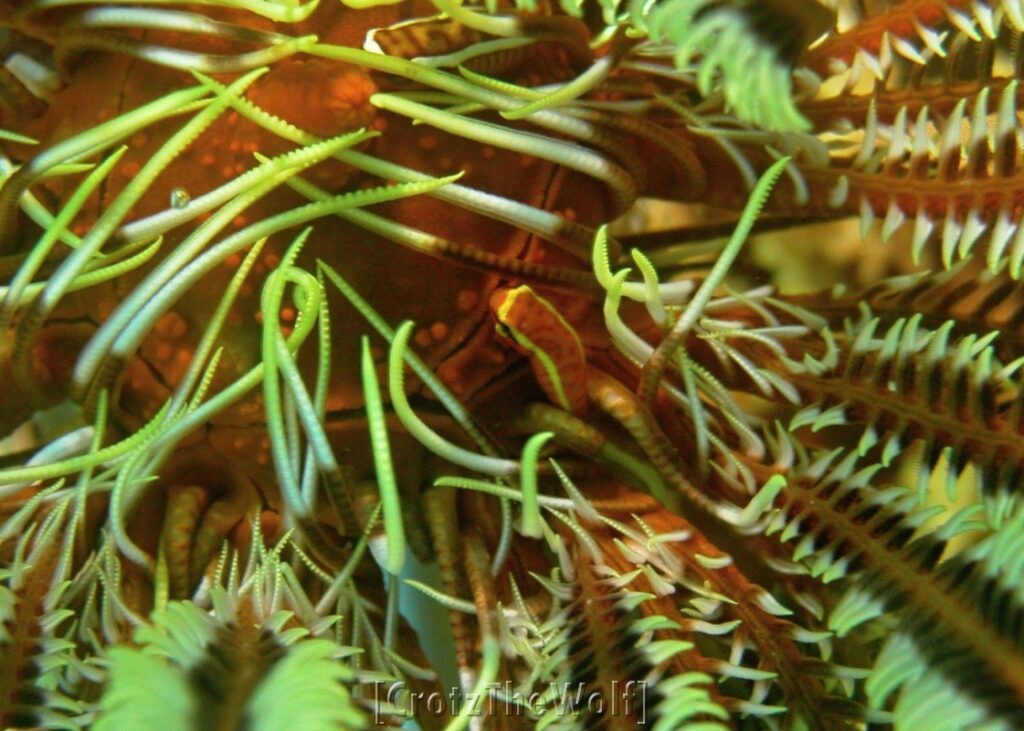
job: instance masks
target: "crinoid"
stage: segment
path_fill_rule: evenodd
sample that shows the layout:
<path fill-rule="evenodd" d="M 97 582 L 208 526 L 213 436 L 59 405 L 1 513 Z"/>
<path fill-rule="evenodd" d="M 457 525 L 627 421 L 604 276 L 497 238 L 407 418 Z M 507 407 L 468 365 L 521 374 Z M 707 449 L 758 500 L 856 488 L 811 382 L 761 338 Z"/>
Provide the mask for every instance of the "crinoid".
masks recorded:
<path fill-rule="evenodd" d="M 0 516 L 0 726 L 9 727 L 352 729 L 413 723 L 422 728 L 1021 728 L 1024 723 L 1024 397 L 1020 390 L 1024 335 L 1020 49 L 1021 0 L 597 0 L 593 2 L 254 0 L 0 1 L 4 66 L 0 72 Z"/>

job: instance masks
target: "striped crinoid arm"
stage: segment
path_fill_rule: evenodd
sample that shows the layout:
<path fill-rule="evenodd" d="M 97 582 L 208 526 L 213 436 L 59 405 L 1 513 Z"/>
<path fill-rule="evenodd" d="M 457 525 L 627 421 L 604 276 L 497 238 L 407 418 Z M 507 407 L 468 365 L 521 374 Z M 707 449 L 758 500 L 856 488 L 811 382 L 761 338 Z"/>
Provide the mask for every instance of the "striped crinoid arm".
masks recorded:
<path fill-rule="evenodd" d="M 896 645 L 909 639 L 915 649 L 900 658 L 883 651 L 866 686 L 873 707 L 883 707 L 897 688 L 903 688 L 895 707 L 898 725 L 912 718 L 932 718 L 927 727 L 955 729 L 964 717 L 987 721 L 998 728 L 1014 728 L 1020 723 L 1024 654 L 1019 629 L 1021 602 L 1013 584 L 1018 571 L 1019 516 L 992 530 L 974 519 L 980 508 L 974 504 L 936 522 L 942 506 L 922 507 L 915 492 L 879 480 L 880 466 L 841 449 L 825 454 L 798 450 L 785 478 L 777 477 L 764 486 L 763 505 L 771 504 L 766 531 L 784 542 L 795 541 L 793 557 L 809 573 L 827 583 L 840 580 L 846 591 L 837 602 L 828 604 L 828 625 L 842 642 L 857 636 L 860 625 L 882 618 Z M 908 682 L 928 677 L 929 686 L 950 688 L 946 695 L 924 697 Z M 985 537 L 969 549 L 959 550 L 950 541 L 962 533 Z"/>
<path fill-rule="evenodd" d="M 596 566 L 578 555 L 576 573 L 579 594 L 573 613 L 574 624 L 565 630 L 566 655 L 563 678 L 567 688 L 581 687 L 612 699 L 617 692 L 624 696 L 618 703 L 647 692 L 642 686 L 661 675 L 653 693 L 643 699 L 650 709 L 622 707 L 619 719 L 610 713 L 610 727 L 628 728 L 645 719 L 638 713 L 645 710 L 655 722 L 682 728 L 727 718 L 727 712 L 711 688 L 700 686 L 711 683 L 710 666 L 695 652 L 696 646 L 676 633 L 684 626 L 663 615 L 634 607 L 651 596 L 630 581 L 636 576 L 624 575 L 608 564 Z M 575 724 L 588 724 L 588 712 L 577 713 Z"/>
<path fill-rule="evenodd" d="M 1018 283 L 1005 271 L 994 273 L 975 262 L 961 262 L 948 270 L 935 272 L 921 272 L 884 279 L 862 290 L 841 292 L 828 292 L 797 296 L 779 296 L 780 300 L 793 304 L 822 318 L 834 330 L 841 330 L 846 319 L 856 320 L 862 316 L 861 303 L 869 305 L 873 316 L 879 318 L 879 330 L 886 330 L 912 311 L 921 316 L 921 324 L 931 331 L 953 322 L 952 337 L 999 331 L 999 335 L 991 344 L 1000 361 L 1009 363 L 1024 351 L 1024 296 Z"/>
<path fill-rule="evenodd" d="M 65 501 L 43 521 L 25 533 L 12 545 L 11 536 L 5 536 L 3 547 L 6 567 L 0 574 L 0 720 L 5 727 L 77 728 L 85 718 L 86 705 L 68 696 L 69 686 L 60 682 L 76 662 L 73 652 L 74 644 L 66 639 L 67 619 L 74 613 L 62 604 L 61 597 L 68 585 L 53 580 L 60 553 L 60 530 L 69 505 Z"/>
<path fill-rule="evenodd" d="M 827 633 L 803 628 L 816 620 L 799 606 L 790 609 L 747 577 L 750 569 L 771 577 L 749 554 L 753 564 L 735 562 L 694 526 L 643 496 L 617 485 L 587 486 L 588 499 L 560 472 L 569 499 L 541 494 L 543 544 L 515 539 L 514 555 L 534 557 L 527 564 L 537 565 L 538 549 L 547 555 L 546 570 L 498 575 L 494 585 L 509 598 L 497 607 L 507 677 L 513 692 L 507 704 L 534 697 L 537 701 L 515 712 L 541 724 L 569 728 L 602 721 L 613 727 L 635 725 L 642 710 L 654 728 L 716 727 L 730 717 L 768 725 L 799 720 L 811 728 L 852 728 L 865 720 L 884 721 L 888 714 L 868 711 L 860 681 L 868 673 L 845 666 L 832 655 Z M 513 496 L 515 492 L 497 485 L 460 478 L 441 478 L 442 484 Z M 435 594 L 451 607 L 472 612 L 471 604 Z"/>
<path fill-rule="evenodd" d="M 913 118 L 926 106 L 933 114 L 945 115 L 951 112 L 961 98 L 972 97 L 987 88 L 990 95 L 997 96 L 1020 75 L 1022 60 L 1019 45 L 1013 40 L 1021 29 L 1007 12 L 985 13 L 981 2 L 970 6 L 983 21 L 968 23 L 961 12 L 952 8 L 952 3 L 927 3 L 901 3 L 908 18 L 917 17 L 910 7 L 945 5 L 945 11 L 930 14 L 937 21 L 927 27 L 912 20 L 895 24 L 920 34 L 918 45 L 894 42 L 892 33 L 883 33 L 877 42 L 900 48 L 904 53 L 891 51 L 877 56 L 860 49 L 856 50 L 852 69 L 843 60 L 844 34 L 829 35 L 806 55 L 806 63 L 822 65 L 822 59 L 831 58 L 832 72 L 818 69 L 829 81 L 822 93 L 801 103 L 801 109 L 814 123 L 816 129 L 847 130 L 866 123 L 868 109 L 867 100 L 872 101 L 879 119 L 891 124 L 902 108 Z"/>
<path fill-rule="evenodd" d="M 923 315 L 897 319 L 883 331 L 868 305 L 862 305 L 862 317 L 847 321 L 845 332 L 835 333 L 825 329 L 823 341 L 808 342 L 790 357 L 762 362 L 801 393 L 801 406 L 789 421 L 789 431 L 809 429 L 804 435 L 813 441 L 812 433 L 827 439 L 832 427 L 843 433 L 840 443 L 855 442 L 861 455 L 877 450 L 878 459 L 887 464 L 910 443 L 920 441 L 926 445 L 918 485 L 923 494 L 930 472 L 940 457 L 948 458 L 950 486 L 968 463 L 977 468 L 992 516 L 1002 515 L 1017 498 L 1023 457 L 1019 374 L 1020 360 L 1002 363 L 991 344 L 997 333 L 953 335 L 956 323 L 950 320 L 932 330 L 922 325 Z"/>
<path fill-rule="evenodd" d="M 1019 31 L 1024 29 L 1024 8 L 1018 0 L 887 0 L 883 2 L 868 0 L 840 0 L 837 4 L 837 28 L 803 56 L 799 62 L 823 76 L 850 71 L 846 87 L 855 86 L 866 70 L 868 77 L 883 81 L 891 74 L 901 72 L 906 63 L 924 67 L 932 57 L 944 58 L 957 52 L 956 46 L 965 40 L 976 43 L 996 38 L 1003 28 Z"/>
<path fill-rule="evenodd" d="M 852 728 L 864 721 L 886 721 L 886 713 L 872 714 L 863 706 L 864 694 L 857 682 L 866 672 L 842 665 L 841 655 L 834 654 L 826 632 L 808 629 L 817 625 L 816 618 L 796 604 L 791 609 L 749 577 L 756 571 L 749 555 L 725 553 L 696 528 L 663 509 L 633 518 L 637 527 L 610 522 L 619 553 L 608 553 L 608 563 L 625 572 L 647 560 L 657 571 L 644 569 L 636 581 L 655 596 L 638 607 L 645 613 L 661 613 L 694 632 L 694 640 L 707 668 L 718 678 L 722 704 L 735 714 L 764 715 L 764 722 L 772 723 L 774 713 L 785 711 L 787 720 L 800 720 L 810 728 Z M 657 582 L 658 578 L 675 578 L 676 592 Z M 682 604 L 683 588 L 697 594 L 687 606 Z M 686 618 L 700 620 L 693 627 Z M 694 587 L 704 587 L 704 595 Z"/>
<path fill-rule="evenodd" d="M 864 127 L 851 133 L 822 130 L 815 139 L 722 131 L 722 136 L 756 141 L 794 154 L 794 193 L 775 199 L 778 212 L 829 217 L 859 215 L 864 236 L 878 220 L 882 239 L 887 242 L 900 231 L 914 260 L 940 261 L 947 268 L 960 259 L 979 258 L 993 271 L 1008 270 L 1013 278 L 1018 278 L 1024 265 L 1024 230 L 1020 225 L 1020 209 L 1024 195 L 1019 136 L 1018 84 L 1014 79 L 997 91 L 984 87 L 968 98 L 959 98 L 947 114 L 932 113 L 927 105 L 912 113 L 902 106 L 889 121 L 882 121 L 870 96 L 861 98 L 865 115 Z"/>

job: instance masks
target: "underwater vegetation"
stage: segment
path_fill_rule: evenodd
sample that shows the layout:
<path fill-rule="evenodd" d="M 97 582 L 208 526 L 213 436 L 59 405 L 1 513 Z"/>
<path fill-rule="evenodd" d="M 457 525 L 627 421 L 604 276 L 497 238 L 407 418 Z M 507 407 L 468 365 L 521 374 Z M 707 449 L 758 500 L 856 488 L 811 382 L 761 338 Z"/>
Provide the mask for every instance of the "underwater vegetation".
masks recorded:
<path fill-rule="evenodd" d="M 474 7 L 453 0 L 0 1 L 0 728 L 193 729 L 529 728 L 780 729 L 1011 729 L 1024 727 L 1024 289 L 1024 169 L 1021 122 L 1024 4 L 1019 0 L 493 0 Z"/>

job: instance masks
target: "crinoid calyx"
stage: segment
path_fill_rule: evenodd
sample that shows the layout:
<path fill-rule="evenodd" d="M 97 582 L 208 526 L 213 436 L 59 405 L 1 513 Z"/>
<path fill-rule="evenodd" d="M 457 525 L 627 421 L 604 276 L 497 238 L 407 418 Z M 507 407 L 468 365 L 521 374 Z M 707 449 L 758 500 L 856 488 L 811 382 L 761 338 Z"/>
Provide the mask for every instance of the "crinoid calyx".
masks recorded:
<path fill-rule="evenodd" d="M 1008 729 L 1024 727 L 1024 406 L 1020 370 L 1024 362 L 1024 181 L 1020 106 L 1024 5 L 1018 0 L 684 0 L 506 1 L 172 0 L 0 0 L 0 727 L 123 729 L 587 728 Z"/>

